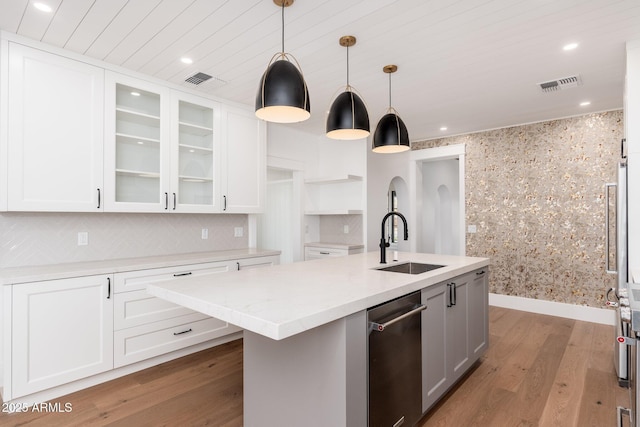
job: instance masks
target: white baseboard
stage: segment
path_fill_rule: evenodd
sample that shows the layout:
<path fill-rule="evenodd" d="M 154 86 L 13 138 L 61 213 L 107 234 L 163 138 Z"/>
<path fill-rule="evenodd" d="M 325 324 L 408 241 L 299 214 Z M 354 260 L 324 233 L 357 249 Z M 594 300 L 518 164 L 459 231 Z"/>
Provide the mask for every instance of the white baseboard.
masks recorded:
<path fill-rule="evenodd" d="M 616 311 L 609 308 L 597 308 L 550 301 L 540 300 L 521 297 L 489 293 L 489 305 L 542 314 L 608 325 L 615 325 L 615 317 Z"/>

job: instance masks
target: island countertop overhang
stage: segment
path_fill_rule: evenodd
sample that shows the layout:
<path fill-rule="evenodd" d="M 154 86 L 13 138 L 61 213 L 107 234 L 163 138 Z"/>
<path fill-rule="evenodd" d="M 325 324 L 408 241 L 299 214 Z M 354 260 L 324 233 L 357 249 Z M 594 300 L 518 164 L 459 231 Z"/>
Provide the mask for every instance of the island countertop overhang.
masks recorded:
<path fill-rule="evenodd" d="M 379 304 L 489 265 L 489 258 L 469 257 L 416 253 L 399 253 L 398 261 L 380 265 L 377 251 L 349 256 L 279 265 L 264 269 L 249 270 L 211 276 L 191 277 L 149 285 L 146 291 L 155 296 L 222 320 L 275 340 L 281 340 L 353 314 Z M 381 271 L 376 269 L 408 261 L 444 265 L 445 267 L 415 275 Z"/>

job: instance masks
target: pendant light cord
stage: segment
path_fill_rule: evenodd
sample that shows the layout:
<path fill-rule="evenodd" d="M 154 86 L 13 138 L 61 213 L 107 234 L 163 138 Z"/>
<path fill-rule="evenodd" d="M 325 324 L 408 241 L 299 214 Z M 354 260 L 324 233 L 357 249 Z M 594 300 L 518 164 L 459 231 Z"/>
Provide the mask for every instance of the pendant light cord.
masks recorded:
<path fill-rule="evenodd" d="M 349 80 L 349 45 L 347 45 L 346 48 L 347 53 L 345 54 L 347 55 L 346 62 L 347 68 L 346 73 L 347 89 L 351 88 L 350 87 Z"/>
<path fill-rule="evenodd" d="M 391 96 L 391 73 L 387 74 L 389 75 L 389 109 L 390 111 L 392 107 Z"/>
<path fill-rule="evenodd" d="M 286 53 L 285 52 L 284 44 L 285 38 L 285 33 L 284 35 L 285 27 L 284 13 L 285 7 L 285 3 L 283 0 L 281 10 L 282 30 L 282 41 L 281 39 L 282 47 L 282 54 Z"/>

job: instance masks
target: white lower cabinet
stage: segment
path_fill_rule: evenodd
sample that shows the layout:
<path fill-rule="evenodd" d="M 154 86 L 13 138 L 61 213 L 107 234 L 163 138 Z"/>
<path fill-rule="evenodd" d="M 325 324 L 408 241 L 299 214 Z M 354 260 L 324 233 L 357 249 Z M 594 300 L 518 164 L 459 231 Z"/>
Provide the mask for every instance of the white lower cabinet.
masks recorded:
<path fill-rule="evenodd" d="M 353 249 L 343 248 L 328 247 L 316 246 L 305 246 L 305 261 L 319 259 L 334 257 L 338 257 L 361 253 L 363 252 L 363 248 L 357 248 Z"/>
<path fill-rule="evenodd" d="M 119 367 L 195 344 L 240 331 L 237 327 L 147 294 L 146 286 L 152 283 L 196 276 L 211 275 L 213 280 L 213 275 L 234 270 L 235 261 L 220 262 L 118 273 L 115 275 L 114 338 L 114 366 Z"/>
<path fill-rule="evenodd" d="M 10 361 L 5 366 L 3 400 L 7 401 L 41 392 L 51 393 L 51 389 L 115 369 L 121 367 L 210 341 L 213 346 L 235 338 L 229 335 L 242 331 L 238 327 L 152 296 L 146 293 L 146 284 L 197 276 L 211 276 L 212 282 L 219 273 L 270 266 L 279 263 L 279 255 L 273 255 L 153 269 L 16 284 L 5 287 L 3 297 L 7 299 L 11 315 L 3 326 L 3 345 L 10 355 Z"/>
<path fill-rule="evenodd" d="M 215 282 L 215 275 L 224 272 L 266 267 L 279 263 L 279 256 L 265 256 L 235 260 L 198 264 L 176 267 L 142 270 L 115 274 L 114 319 L 114 366 L 119 367 L 173 351 L 182 348 L 225 336 L 241 331 L 238 327 L 150 295 L 145 291 L 148 284 L 171 280 L 196 276 L 211 276 L 211 280 Z"/>
<path fill-rule="evenodd" d="M 422 303 L 427 305 L 427 309 L 422 313 L 422 409 L 424 413 L 437 402 L 446 392 L 484 353 L 488 345 L 488 269 L 484 268 L 429 287 L 422 290 Z"/>
<path fill-rule="evenodd" d="M 11 392 L 12 398 L 23 396 L 106 371 L 113 368 L 113 300 L 111 290 L 112 275 L 99 275 L 12 285 L 12 312 L 11 355 L 12 371 Z"/>

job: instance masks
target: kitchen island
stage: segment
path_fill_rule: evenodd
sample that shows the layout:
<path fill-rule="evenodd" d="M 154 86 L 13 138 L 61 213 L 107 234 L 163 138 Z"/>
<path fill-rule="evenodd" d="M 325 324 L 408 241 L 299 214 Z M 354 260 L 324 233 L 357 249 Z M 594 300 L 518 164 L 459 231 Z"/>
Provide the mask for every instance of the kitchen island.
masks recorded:
<path fill-rule="evenodd" d="M 430 311 L 425 290 L 451 284 L 447 281 L 474 272 L 484 274 L 489 262 L 486 258 L 463 257 L 413 253 L 399 253 L 398 260 L 381 266 L 377 251 L 344 257 L 303 262 L 216 276 L 215 280 L 195 277 L 179 281 L 169 281 L 148 286 L 146 291 L 155 296 L 231 323 L 244 329 L 244 425 L 249 426 L 367 426 L 367 309 L 415 291 L 423 291 L 423 300 L 428 306 L 422 315 L 424 324 Z M 481 293 L 470 293 L 460 300 L 475 299 L 482 308 L 479 329 L 484 335 L 484 345 L 460 366 L 469 367 L 486 349 L 487 299 L 485 283 Z M 416 275 L 382 271 L 376 269 L 407 261 L 440 265 L 444 267 Z M 424 374 L 423 384 L 431 385 Z M 430 392 L 423 387 L 423 395 Z M 427 409 L 423 396 L 423 409 Z M 434 313 L 441 309 L 434 306 Z"/>

